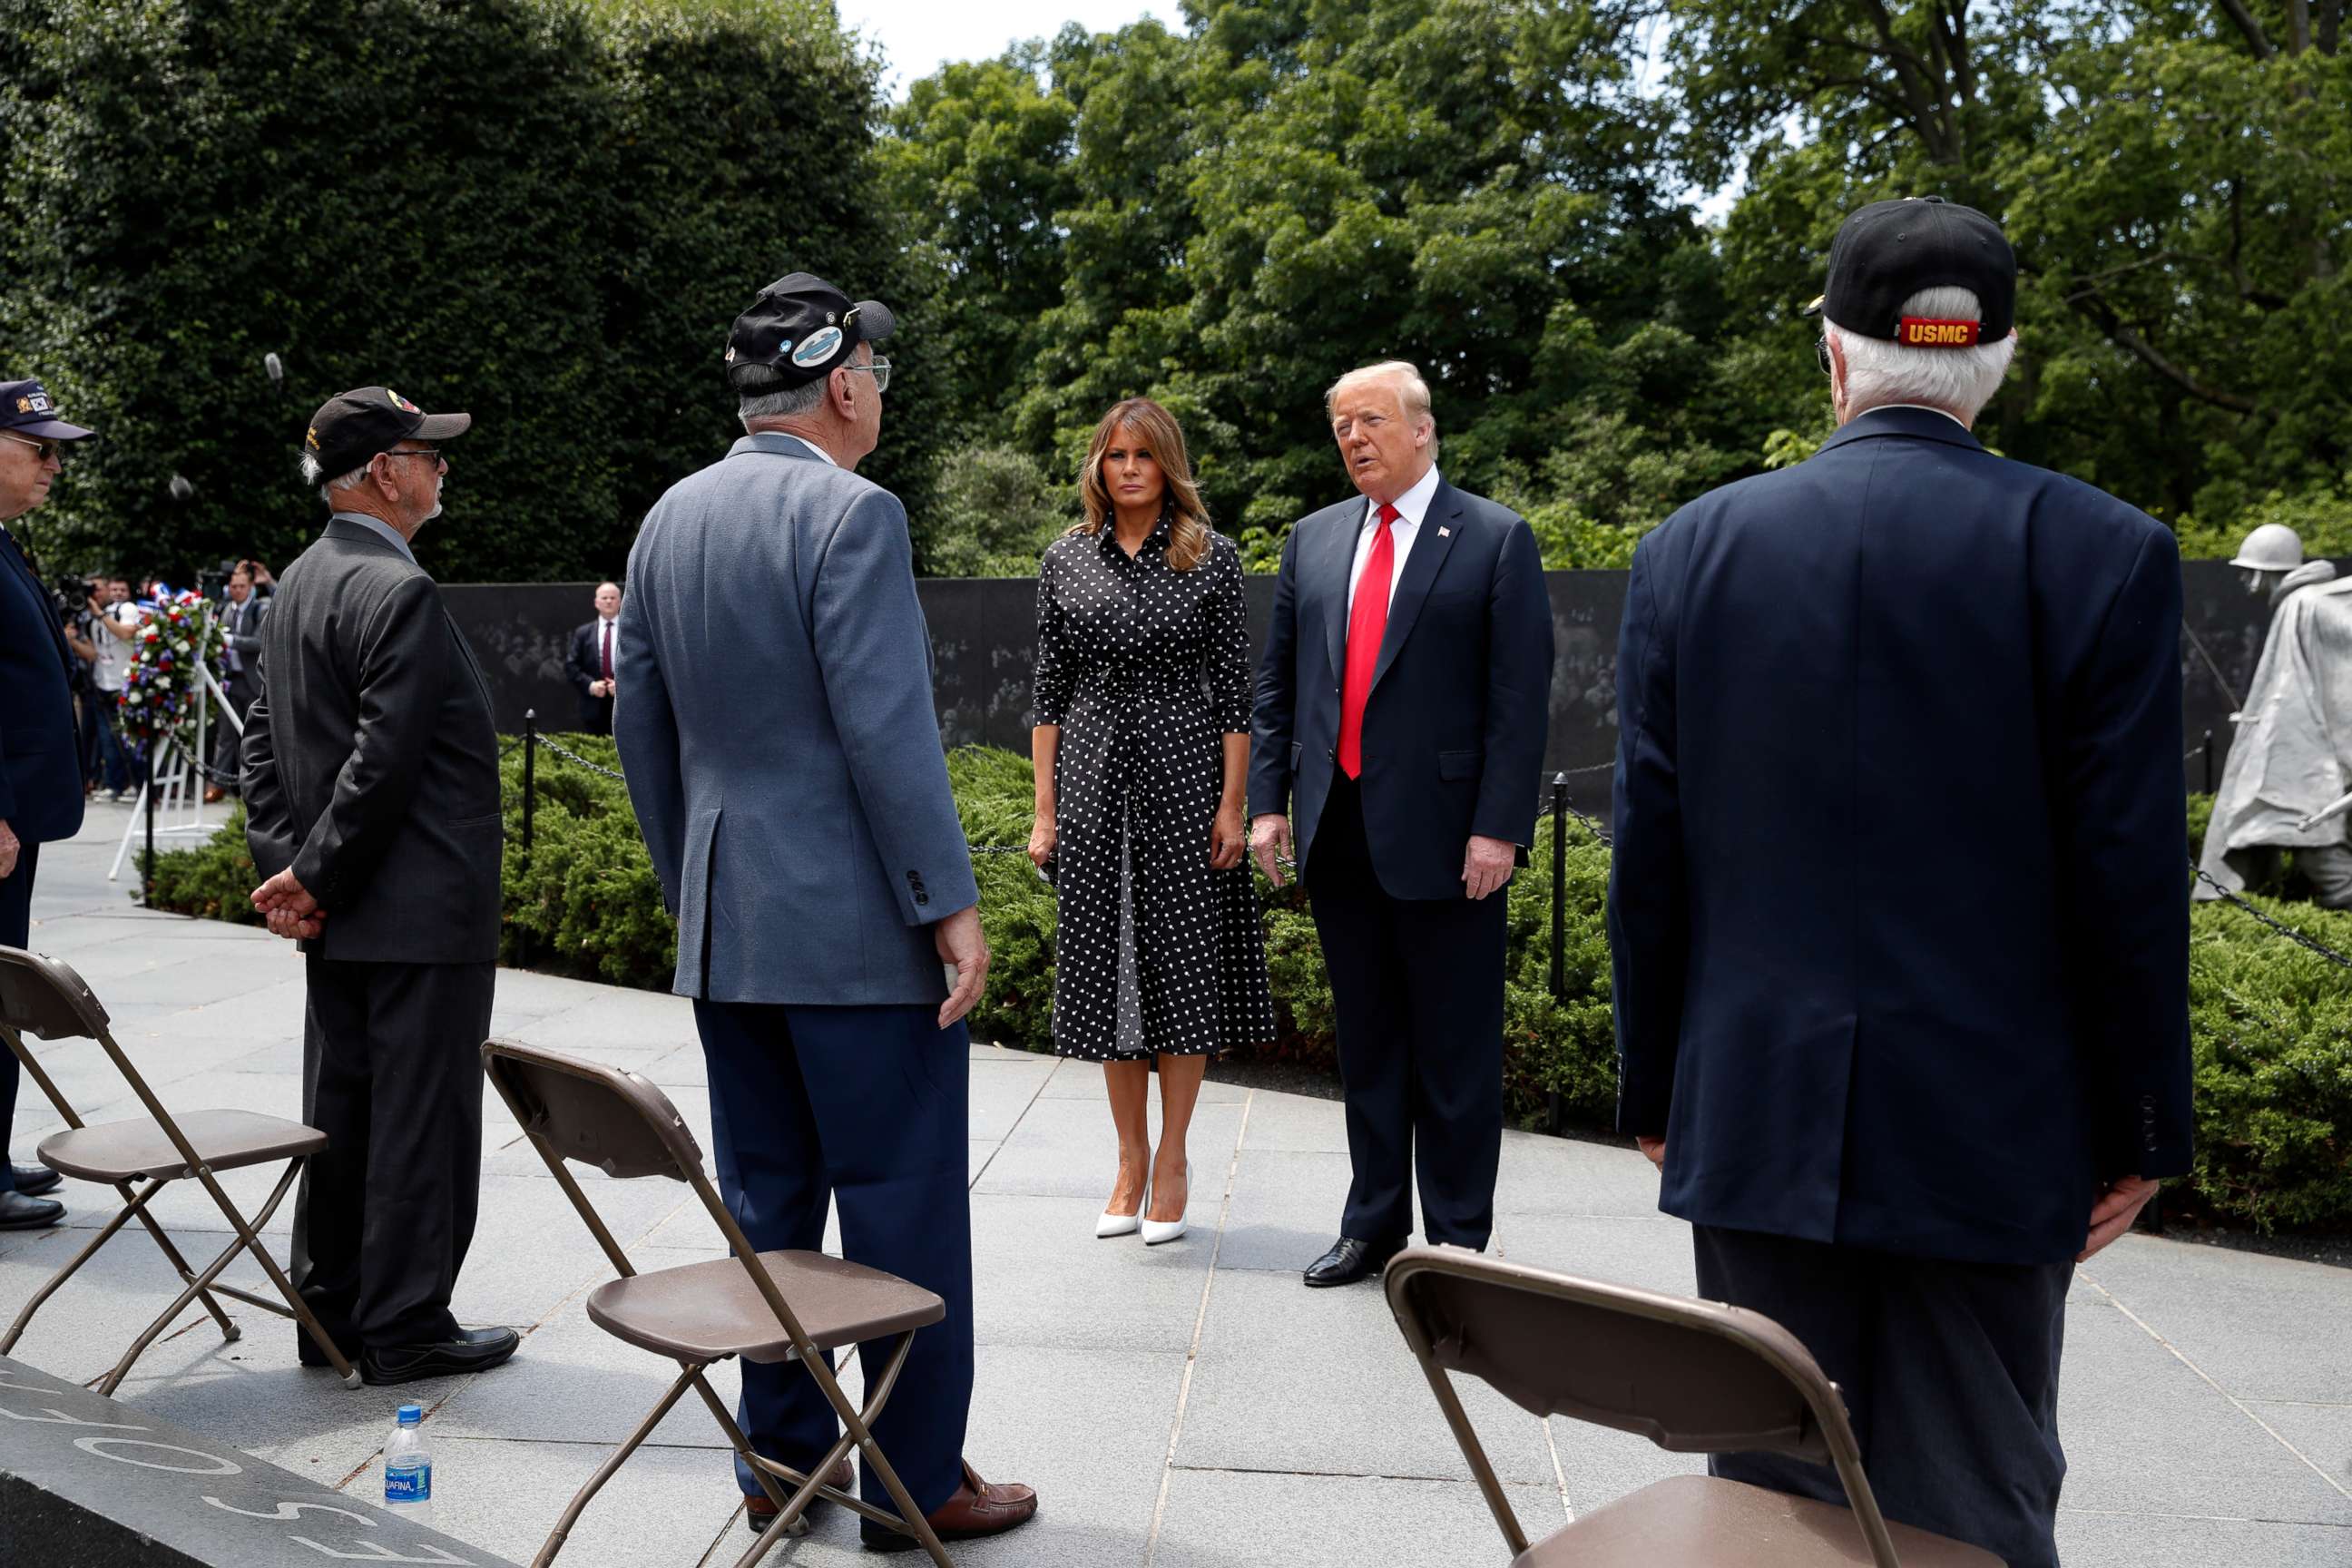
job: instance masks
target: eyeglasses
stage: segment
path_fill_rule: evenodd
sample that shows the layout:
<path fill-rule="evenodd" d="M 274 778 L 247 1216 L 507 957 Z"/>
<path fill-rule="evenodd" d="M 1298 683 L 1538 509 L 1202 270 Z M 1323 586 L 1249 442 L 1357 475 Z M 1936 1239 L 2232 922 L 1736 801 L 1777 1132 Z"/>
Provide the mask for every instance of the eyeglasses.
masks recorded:
<path fill-rule="evenodd" d="M 37 439 L 8 432 L 0 432 L 10 440 L 36 448 L 41 461 L 56 460 L 62 463 L 66 449 L 64 443 L 54 439 Z"/>
<path fill-rule="evenodd" d="M 392 449 L 381 454 L 388 458 L 423 458 L 438 462 L 446 462 L 444 456 L 438 449 Z"/>
<path fill-rule="evenodd" d="M 867 363 L 845 365 L 839 368 L 850 371 L 869 373 L 875 376 L 877 394 L 887 393 L 891 374 L 891 363 L 887 358 L 877 356 Z"/>
<path fill-rule="evenodd" d="M 1828 340 L 1825 334 L 1815 339 L 1816 358 L 1821 371 L 1825 376 L 1833 374 L 1832 355 Z"/>

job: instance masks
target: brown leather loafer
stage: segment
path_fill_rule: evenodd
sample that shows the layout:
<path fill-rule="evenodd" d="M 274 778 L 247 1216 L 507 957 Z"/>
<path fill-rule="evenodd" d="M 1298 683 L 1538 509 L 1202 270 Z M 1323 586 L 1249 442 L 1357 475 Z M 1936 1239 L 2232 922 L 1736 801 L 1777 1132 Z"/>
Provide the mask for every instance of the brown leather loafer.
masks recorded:
<path fill-rule="evenodd" d="M 780 1510 L 777 1505 L 764 1492 L 747 1496 L 745 1500 L 747 1526 L 755 1533 L 763 1533 L 774 1521 Z M 854 1489 L 855 1475 L 850 1458 L 845 1455 L 823 1478 L 824 1484 L 845 1492 Z M 827 1500 L 820 1494 L 813 1499 L 802 1516 L 803 1522 L 818 1508 L 824 1506 Z M 803 1523 L 790 1533 L 803 1533 L 806 1524 Z M 790 1490 L 779 1477 L 778 1485 L 789 1494 Z"/>
<path fill-rule="evenodd" d="M 926 1517 L 934 1532 L 942 1542 L 982 1538 L 1004 1532 L 1033 1519 L 1038 1510 L 1035 1489 L 1023 1483 L 989 1483 L 982 1480 L 967 1462 L 963 1466 L 963 1483 L 948 1500 Z M 921 1550 L 920 1542 L 912 1536 L 861 1517 L 861 1537 L 866 1551 L 894 1552 Z"/>

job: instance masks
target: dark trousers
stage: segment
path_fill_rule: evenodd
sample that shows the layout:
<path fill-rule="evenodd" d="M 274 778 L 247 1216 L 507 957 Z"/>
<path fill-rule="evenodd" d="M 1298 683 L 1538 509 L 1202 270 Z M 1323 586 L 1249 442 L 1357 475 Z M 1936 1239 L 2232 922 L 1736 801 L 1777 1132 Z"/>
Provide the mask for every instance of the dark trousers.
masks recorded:
<path fill-rule="evenodd" d="M 917 1331 L 909 1361 L 873 1432 L 918 1507 L 927 1513 L 942 1505 L 961 1483 L 961 1462 L 973 1376 L 972 1279 L 967 1186 L 969 1037 L 962 1023 L 940 1031 L 934 1005 L 797 1006 L 697 1001 L 695 1010 L 708 1065 L 718 1180 L 724 1202 L 757 1249 L 821 1249 L 829 1200 L 838 1206 L 844 1255 L 929 1289 L 946 1302 L 945 1321 Z M 744 1362 L 739 1420 L 758 1453 L 807 1470 L 839 1435 L 838 1420 L 814 1381 L 795 1364 Z M 869 1381 L 886 1363 L 893 1341 L 861 1346 L 860 1364 Z M 862 1497 L 896 1511 L 870 1468 L 860 1466 Z M 738 1480 L 748 1496 L 761 1489 L 751 1468 L 737 1460 Z"/>
<path fill-rule="evenodd" d="M 1507 899 L 1501 891 L 1482 900 L 1408 900 L 1391 898 L 1377 882 L 1366 844 L 1359 785 L 1336 776 L 1309 853 L 1306 882 L 1333 994 L 1352 1178 L 1341 1226 L 1343 1235 L 1378 1243 L 1402 1239 L 1413 1230 L 1412 1195 L 1417 1173 L 1425 1239 L 1483 1250 L 1491 1231 L 1502 1118 L 1502 1035 Z"/>
<path fill-rule="evenodd" d="M 37 868 L 39 845 L 21 839 L 16 864 L 6 879 L 0 879 L 0 944 L 23 950 L 29 942 L 29 903 Z M 6 1146 L 11 1138 L 21 1069 L 14 1052 L 0 1048 L 0 1194 L 14 1191 L 14 1178 L 7 1163 Z"/>
<path fill-rule="evenodd" d="M 1699 1295 L 1762 1312 L 1796 1334 L 1843 1394 L 1873 1492 L 1887 1518 L 1982 1547 L 2017 1568 L 2055 1568 L 2054 1515 L 2065 1467 L 2055 1423 L 2064 1306 L 2072 1264 L 1994 1265 L 1907 1258 L 1790 1238 L 1701 1226 L 1693 1228 Z M 1711 1474 L 1788 1492 L 1843 1503 L 1843 1492 L 1832 1468 L 1774 1456 L 1739 1452 L 1712 1458 Z"/>
<path fill-rule="evenodd" d="M 291 1276 L 332 1336 L 348 1350 L 429 1343 L 451 1338 L 457 1326 L 447 1306 L 475 1229 L 479 1189 L 483 1080 L 478 1054 L 489 1027 L 496 965 L 333 962 L 312 952 L 307 959 L 308 1001 L 304 1046 L 304 1120 L 328 1135 L 329 1145 L 306 1166 L 294 1215 Z"/>
<path fill-rule="evenodd" d="M 614 699 L 610 696 L 603 698 L 581 697 L 578 706 L 580 733 L 608 736 L 613 732 Z"/>
<path fill-rule="evenodd" d="M 134 749 L 128 745 L 121 735 L 117 708 L 118 693 L 98 690 L 94 703 L 98 718 L 97 741 L 103 786 L 110 791 L 118 792 L 129 789 L 137 781 L 138 764 Z"/>
<path fill-rule="evenodd" d="M 234 795 L 239 793 L 238 781 L 241 750 L 241 732 L 225 713 L 213 715 L 211 742 L 213 755 L 209 763 L 214 773 L 209 782 Z M 254 700 L 252 691 L 241 673 L 223 676 L 223 694 L 240 722 Z"/>

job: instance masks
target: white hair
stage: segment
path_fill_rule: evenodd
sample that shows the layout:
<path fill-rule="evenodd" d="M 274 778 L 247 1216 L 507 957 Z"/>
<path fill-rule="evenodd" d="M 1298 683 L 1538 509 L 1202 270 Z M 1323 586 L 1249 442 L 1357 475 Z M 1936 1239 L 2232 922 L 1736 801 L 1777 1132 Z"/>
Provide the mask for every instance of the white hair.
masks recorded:
<path fill-rule="evenodd" d="M 739 417 L 747 426 L 755 419 L 790 417 L 812 413 L 822 405 L 830 377 L 824 376 L 813 381 L 761 392 L 743 392 L 739 398 Z"/>
<path fill-rule="evenodd" d="M 1391 360 L 1360 367 L 1344 374 L 1326 390 L 1327 416 L 1342 391 L 1376 381 L 1393 384 L 1407 419 L 1429 419 L 1432 427 L 1431 456 L 1434 462 L 1438 448 L 1430 387 L 1412 363 L 1400 360 Z"/>
<path fill-rule="evenodd" d="M 307 451 L 301 454 L 299 460 L 301 479 L 306 487 L 314 488 L 331 508 L 333 493 L 353 488 L 367 478 L 369 465 L 365 464 L 348 472 L 326 479 L 319 457 Z"/>
<path fill-rule="evenodd" d="M 1823 333 L 1839 346 L 1843 359 L 1846 404 L 1851 414 L 1893 404 L 1916 404 L 1947 410 L 1970 424 L 2000 388 L 2016 348 L 2014 335 L 1965 348 L 1915 348 L 1856 333 L 1824 319 Z M 1972 290 L 1955 286 L 1924 289 L 1903 301 L 1899 315 L 1941 321 L 1982 321 L 1981 304 Z"/>

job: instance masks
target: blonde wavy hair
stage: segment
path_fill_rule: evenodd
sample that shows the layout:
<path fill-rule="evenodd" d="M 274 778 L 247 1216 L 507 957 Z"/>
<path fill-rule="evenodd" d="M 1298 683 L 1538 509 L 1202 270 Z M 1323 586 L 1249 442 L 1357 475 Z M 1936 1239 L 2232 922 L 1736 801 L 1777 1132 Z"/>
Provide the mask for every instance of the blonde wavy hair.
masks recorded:
<path fill-rule="evenodd" d="M 1164 477 L 1167 499 L 1174 512 L 1166 560 L 1174 571 L 1190 571 L 1208 556 L 1212 536 L 1209 514 L 1193 480 L 1184 438 L 1176 419 L 1163 407 L 1150 398 L 1139 397 L 1120 401 L 1104 415 L 1093 436 L 1081 470 L 1080 488 L 1086 517 L 1067 532 L 1098 536 L 1115 513 L 1101 471 L 1104 455 L 1123 429 L 1129 430 L 1156 460 Z"/>

